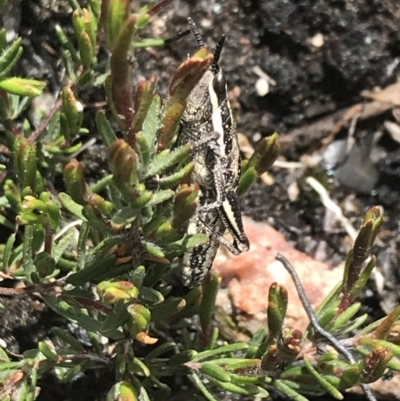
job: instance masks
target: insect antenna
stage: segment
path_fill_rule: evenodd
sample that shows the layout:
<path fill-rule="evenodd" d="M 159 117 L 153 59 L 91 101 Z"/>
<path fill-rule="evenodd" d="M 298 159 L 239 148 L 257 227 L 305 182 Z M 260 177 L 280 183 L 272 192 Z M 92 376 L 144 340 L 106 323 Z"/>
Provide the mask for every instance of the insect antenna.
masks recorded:
<path fill-rule="evenodd" d="M 191 17 L 190 17 L 187 19 L 189 27 L 197 42 L 199 48 L 203 48 L 204 46 L 204 42 L 200 33 L 195 23 Z"/>
<path fill-rule="evenodd" d="M 213 73 L 216 74 L 217 74 L 219 70 L 219 66 L 218 64 L 221 54 L 226 37 L 226 35 L 223 35 L 219 41 L 217 42 L 216 47 L 214 51 L 214 57 L 213 62 L 210 68 Z"/>

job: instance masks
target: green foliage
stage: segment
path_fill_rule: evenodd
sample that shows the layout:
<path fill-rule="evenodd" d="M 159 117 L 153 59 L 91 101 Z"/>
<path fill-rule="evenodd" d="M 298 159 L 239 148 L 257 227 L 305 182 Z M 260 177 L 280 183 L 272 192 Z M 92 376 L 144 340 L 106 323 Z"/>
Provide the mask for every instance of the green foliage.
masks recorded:
<path fill-rule="evenodd" d="M 212 325 L 219 280 L 214 276 L 201 288 L 195 288 L 183 296 L 176 296 L 171 262 L 187 250 L 208 241 L 206 234 L 185 235 L 185 227 L 196 209 L 198 186 L 184 183 L 193 169 L 190 145 L 170 149 L 188 95 L 212 62 L 212 56 L 203 48 L 177 68 L 164 103 L 156 93 L 156 77 L 141 81 L 136 88 L 132 87 L 132 65 L 129 60 L 134 48 L 160 43 L 160 39 L 139 39 L 138 34 L 145 28 L 150 17 L 171 1 L 165 0 L 152 9 L 145 7 L 132 15 L 128 0 L 91 0 L 87 9 L 80 8 L 75 1 L 72 22 L 75 37 L 69 38 L 58 25 L 55 32 L 63 49 L 62 57 L 69 81 L 62 90 L 49 116 L 37 116 L 40 128 L 32 132 L 27 124 L 17 124 L 32 97 L 42 94 L 44 83 L 8 75 L 23 53 L 20 38 L 3 50 L 0 59 L 0 119 L 5 131 L 3 143 L 13 157 L 13 168 L 2 168 L 2 190 L 0 200 L 0 223 L 14 232 L 0 248 L 1 272 L 26 283 L 23 293 L 39 293 L 46 305 L 71 324 L 86 331 L 92 345 L 84 344 L 63 327 L 52 327 L 51 332 L 57 340 L 41 340 L 36 349 L 26 351 L 20 360 L 15 360 L 0 348 L 0 399 L 16 394 L 22 400 L 35 400 L 37 381 L 51 372 L 64 384 L 81 372 L 106 367 L 115 370 L 115 384 L 108 393 L 107 400 L 147 400 L 168 397 L 170 390 L 163 380 L 174 375 L 186 376 L 208 400 L 216 400 L 217 389 L 249 396 L 268 397 L 267 388 L 274 387 L 293 400 L 305 400 L 304 394 L 317 395 L 327 393 L 340 400 L 342 391 L 358 383 L 368 383 L 380 377 L 387 367 L 400 371 L 400 347 L 395 344 L 399 327 L 400 308 L 379 323 L 363 328 L 359 335 L 348 340 L 352 352 L 360 356 L 355 363 L 342 359 L 336 351 L 302 354 L 303 349 L 311 349 L 317 338 L 312 324 L 305 333 L 284 327 L 288 299 L 286 289 L 275 283 L 270 286 L 266 327 L 259 330 L 249 343 L 221 344 L 219 333 Z M 317 311 L 319 324 L 334 335 L 354 332 L 365 323 L 366 316 L 358 316 L 360 304 L 355 302 L 376 263 L 370 249 L 383 220 L 379 208 L 372 208 L 366 215 L 356 242 L 348 257 L 343 281 Z M 78 97 L 79 90 L 103 84 L 110 112 L 97 111 L 95 121 L 99 136 L 107 149 L 109 172 L 97 182 L 89 182 L 84 166 L 73 157 L 82 147 L 87 130 L 83 125 L 85 111 Z M 243 194 L 279 155 L 278 134 L 260 141 L 251 159 L 243 162 L 239 193 Z M 110 55 L 107 70 L 96 62 L 101 29 L 104 33 L 106 45 Z M 189 333 L 186 319 L 199 316 L 200 327 L 196 333 Z M 54 185 L 55 175 L 64 176 L 64 192 Z"/>
<path fill-rule="evenodd" d="M 21 39 L 17 39 L 11 45 L 6 48 L 1 48 L 0 50 L 2 53 L 0 57 L 0 93 L 2 93 L 2 107 L 5 112 L 7 112 L 7 102 L 9 94 L 20 95 L 18 96 L 34 97 L 40 95 L 45 87 L 45 83 L 43 82 L 32 79 L 25 79 L 18 77 L 10 77 L 8 76 L 12 69 L 16 64 L 22 55 L 23 51 L 21 44 Z M 0 37 L 5 36 L 5 29 L 0 29 Z"/>

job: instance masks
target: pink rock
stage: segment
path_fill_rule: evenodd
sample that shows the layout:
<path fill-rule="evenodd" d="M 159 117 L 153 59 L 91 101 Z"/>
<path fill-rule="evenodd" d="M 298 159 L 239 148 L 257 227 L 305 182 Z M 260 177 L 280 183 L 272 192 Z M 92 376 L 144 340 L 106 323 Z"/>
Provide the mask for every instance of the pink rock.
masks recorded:
<path fill-rule="evenodd" d="M 251 246 L 249 251 L 238 256 L 233 256 L 221 246 L 214 264 L 214 269 L 221 277 L 221 287 L 226 288 L 229 294 L 221 292 L 217 300 L 217 305 L 227 310 L 227 297 L 232 300 L 234 307 L 258 320 L 260 325 L 266 325 L 266 309 L 268 302 L 268 291 L 271 284 L 275 281 L 287 289 L 289 296 L 286 326 L 304 330 L 308 324 L 308 318 L 302 306 L 291 278 L 280 262 L 276 261 L 275 257 L 278 252 L 287 258 L 295 268 L 305 289 L 307 295 L 314 308 L 318 306 L 332 289 L 342 278 L 342 269 L 338 268 L 333 269 L 325 263 L 320 262 L 293 248 L 286 240 L 283 235 L 266 223 L 259 223 L 244 217 L 245 230 L 250 242 Z"/>

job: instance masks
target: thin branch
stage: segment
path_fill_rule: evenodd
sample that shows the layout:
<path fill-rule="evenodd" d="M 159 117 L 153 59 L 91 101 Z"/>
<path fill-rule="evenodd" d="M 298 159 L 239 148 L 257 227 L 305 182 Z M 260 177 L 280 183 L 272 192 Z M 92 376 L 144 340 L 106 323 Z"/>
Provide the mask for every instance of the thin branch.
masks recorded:
<path fill-rule="evenodd" d="M 157 14 L 168 6 L 176 0 L 163 0 L 148 11 L 149 16 L 153 16 Z"/>
<path fill-rule="evenodd" d="M 58 99 L 53 107 L 50 111 L 48 115 L 42 121 L 38 128 L 30 135 L 29 140 L 31 143 L 35 143 L 40 137 L 43 133 L 45 129 L 48 125 L 50 121 L 61 106 L 61 99 Z"/>
<path fill-rule="evenodd" d="M 173 43 L 179 40 L 184 37 L 188 36 L 191 32 L 190 29 L 188 29 L 184 31 L 179 33 L 178 34 L 164 40 L 164 46 L 169 46 Z"/>
<path fill-rule="evenodd" d="M 45 238 L 43 248 L 44 246 L 44 251 L 51 255 L 52 248 L 53 242 L 53 233 L 51 229 L 49 223 L 45 224 L 44 225 Z"/>
<path fill-rule="evenodd" d="M 59 279 L 49 282 L 37 284 L 30 285 L 25 287 L 17 288 L 0 287 L 0 295 L 5 296 L 18 296 L 22 295 L 35 293 L 44 294 L 48 295 L 49 294 L 59 287 L 64 287 L 69 276 L 69 274 Z"/>
<path fill-rule="evenodd" d="M 282 255 L 278 253 L 275 258 L 280 261 L 290 275 L 294 283 L 299 297 L 303 306 L 303 307 L 307 314 L 311 324 L 316 332 L 321 336 L 327 340 L 337 351 L 347 358 L 350 363 L 355 364 L 356 362 L 352 354 L 341 344 L 339 340 L 335 338 L 332 334 L 325 330 L 321 327 L 309 301 L 302 286 L 301 282 L 298 275 L 294 268 L 288 260 Z M 369 386 L 365 384 L 360 384 L 366 396 L 369 401 L 377 401 L 374 395 L 373 395 Z"/>

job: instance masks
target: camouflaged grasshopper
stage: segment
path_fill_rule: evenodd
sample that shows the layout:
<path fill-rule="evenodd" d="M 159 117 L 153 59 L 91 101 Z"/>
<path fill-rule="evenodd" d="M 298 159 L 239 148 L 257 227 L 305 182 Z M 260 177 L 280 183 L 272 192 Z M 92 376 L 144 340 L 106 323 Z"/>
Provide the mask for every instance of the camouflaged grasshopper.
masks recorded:
<path fill-rule="evenodd" d="M 182 273 L 181 280 L 185 286 L 191 288 L 203 282 L 210 270 L 220 243 L 226 246 L 235 256 L 249 249 L 249 242 L 244 232 L 240 208 L 237 193 L 240 177 L 240 155 L 236 127 L 228 97 L 226 83 L 224 75 L 218 64 L 225 39 L 224 35 L 217 44 L 212 65 L 189 95 L 186 108 L 183 114 L 177 139 L 177 145 L 182 145 L 189 142 L 193 144 L 193 153 L 194 169 L 190 179 L 192 183 L 198 183 L 200 187 L 197 211 L 190 221 L 187 230 L 187 234 L 205 233 L 209 235 L 209 241 L 204 245 L 196 247 L 186 252 L 182 259 Z M 201 35 L 190 17 L 188 23 L 201 49 L 204 45 Z M 222 236 L 227 229 L 232 236 L 233 243 Z"/>

